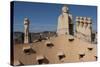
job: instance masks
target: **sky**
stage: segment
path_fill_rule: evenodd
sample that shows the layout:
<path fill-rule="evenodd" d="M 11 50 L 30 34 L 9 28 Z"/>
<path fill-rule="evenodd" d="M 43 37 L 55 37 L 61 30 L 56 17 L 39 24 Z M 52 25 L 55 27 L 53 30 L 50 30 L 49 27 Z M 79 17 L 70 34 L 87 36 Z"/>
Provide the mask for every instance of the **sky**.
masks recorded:
<path fill-rule="evenodd" d="M 28 2 L 15 1 L 14 4 L 14 11 L 13 9 L 14 14 L 13 15 L 14 19 L 13 23 L 14 27 L 14 31 L 18 31 L 23 32 L 24 30 L 24 19 L 25 17 L 29 18 L 30 22 L 30 27 L 29 25 L 30 29 L 29 27 L 30 32 L 34 32 L 49 31 L 56 31 L 57 29 L 58 17 L 61 13 L 61 9 L 63 6 L 63 4 L 48 3 L 44 3 Z M 93 22 L 92 21 L 93 31 L 97 31 L 97 7 L 95 6 L 90 6 L 86 5 L 88 6 L 78 5 L 67 4 L 67 5 L 69 9 L 70 14 L 72 14 L 73 18 L 73 22 L 75 25 L 75 18 L 76 16 L 91 17 Z"/>

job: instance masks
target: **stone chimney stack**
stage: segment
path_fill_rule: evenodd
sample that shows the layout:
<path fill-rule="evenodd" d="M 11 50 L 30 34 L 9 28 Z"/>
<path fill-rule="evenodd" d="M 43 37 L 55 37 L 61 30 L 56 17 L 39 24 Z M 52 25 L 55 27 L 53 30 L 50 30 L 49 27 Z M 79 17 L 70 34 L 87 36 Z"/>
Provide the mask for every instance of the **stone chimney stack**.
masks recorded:
<path fill-rule="evenodd" d="M 30 23 L 28 18 L 24 18 L 24 43 L 29 43 L 29 23 Z"/>
<path fill-rule="evenodd" d="M 91 41 L 92 29 L 92 19 L 89 17 L 78 17 L 77 15 L 76 20 L 76 36 L 81 39 L 84 39 L 88 41 Z"/>
<path fill-rule="evenodd" d="M 69 27 L 71 27 L 70 24 L 72 24 L 72 16 L 73 15 L 69 14 L 69 10 L 67 6 L 65 4 L 62 8 L 61 12 L 62 10 L 62 12 L 58 18 L 58 24 L 57 29 L 57 33 L 58 37 L 60 35 L 70 35 L 70 32 L 72 28 Z M 70 30 L 69 31 L 69 29 L 70 29 Z"/>

